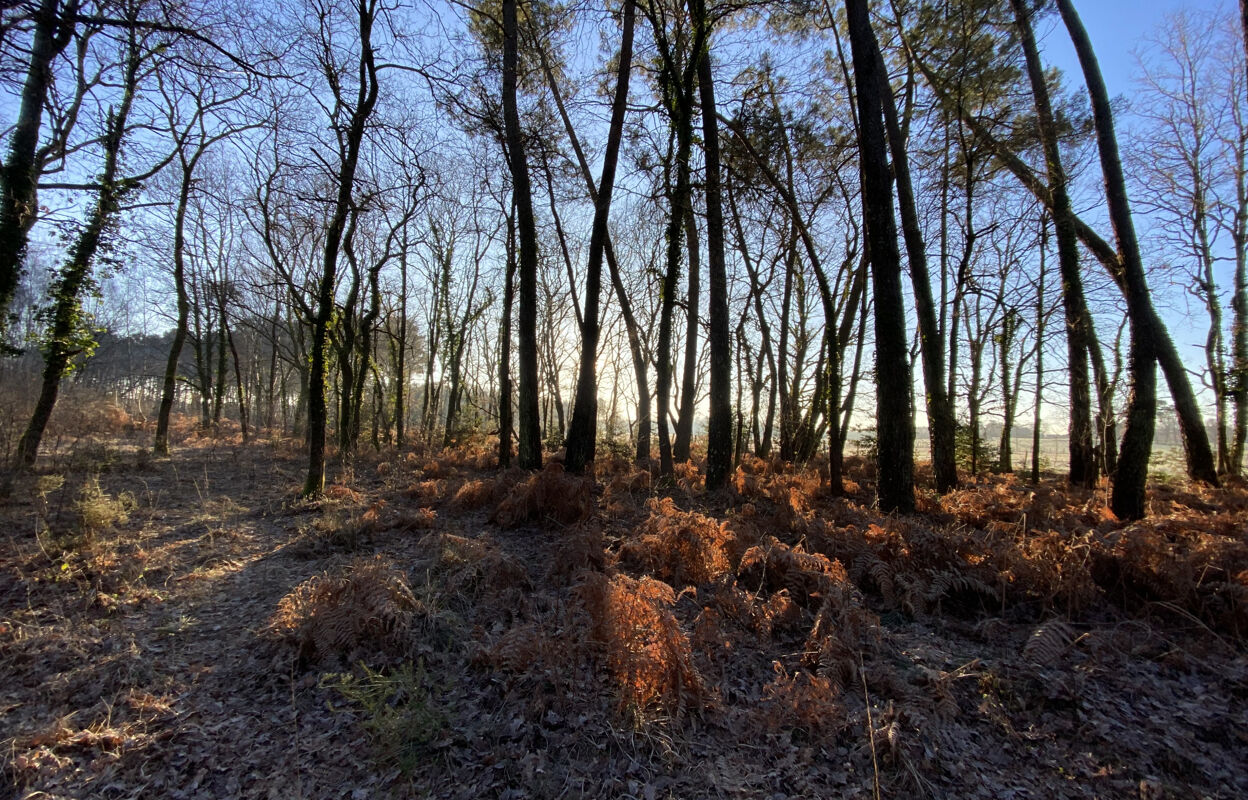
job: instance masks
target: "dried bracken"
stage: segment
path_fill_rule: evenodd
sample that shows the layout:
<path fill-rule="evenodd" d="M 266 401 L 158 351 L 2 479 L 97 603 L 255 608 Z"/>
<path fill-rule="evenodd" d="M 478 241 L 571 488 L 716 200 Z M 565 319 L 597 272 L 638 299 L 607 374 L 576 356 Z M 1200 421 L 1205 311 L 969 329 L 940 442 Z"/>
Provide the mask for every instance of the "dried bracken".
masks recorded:
<path fill-rule="evenodd" d="M 1030 663 L 1040 666 L 1049 666 L 1057 663 L 1064 653 L 1074 643 L 1076 636 L 1075 631 L 1062 619 L 1052 619 L 1038 626 L 1028 638 L 1022 652 L 1023 657 Z"/>
<path fill-rule="evenodd" d="M 649 572 L 663 580 L 679 585 L 708 583 L 731 571 L 738 557 L 736 537 L 722 524 L 701 514 L 681 511 L 670 498 L 648 500 L 649 516 L 637 531 L 638 536 L 623 545 L 621 557 L 626 564 Z"/>
<path fill-rule="evenodd" d="M 271 633 L 295 645 L 303 662 L 311 663 L 335 657 L 348 657 L 363 649 L 379 649 L 402 653 L 408 646 L 407 637 L 417 605 L 405 574 L 382 556 L 355 560 L 344 570 L 312 577 L 298 586 L 281 600 L 267 627 Z"/>
<path fill-rule="evenodd" d="M 655 707 L 674 713 L 699 702 L 702 697 L 702 680 L 693 663 L 690 643 L 672 612 L 676 594 L 670 585 L 647 577 L 635 579 L 622 575 L 610 576 L 590 572 L 576 589 L 592 621 L 592 638 L 603 646 L 607 668 L 612 676 L 620 707 L 640 715 Z"/>
<path fill-rule="evenodd" d="M 591 515 L 593 508 L 593 482 L 589 479 L 565 474 L 562 465 L 552 460 L 542 471 L 515 485 L 499 504 L 491 516 L 492 520 L 504 528 L 515 527 L 523 523 L 550 520 L 566 525 L 578 522 Z"/>
<path fill-rule="evenodd" d="M 826 736 L 846 727 L 847 718 L 844 707 L 838 702 L 839 688 L 831 679 L 800 670 L 789 674 L 778 661 L 773 666 L 775 676 L 763 687 L 761 704 L 752 716 L 767 730 L 798 729 L 812 739 Z"/>
<path fill-rule="evenodd" d="M 821 554 L 805 552 L 799 548 L 792 548 L 773 537 L 751 548 L 742 556 L 737 577 L 746 587 L 754 590 L 765 589 L 770 592 L 785 590 L 803 604 L 817 604 L 834 590 L 839 590 L 847 584 L 847 574 L 839 561 L 831 560 Z"/>

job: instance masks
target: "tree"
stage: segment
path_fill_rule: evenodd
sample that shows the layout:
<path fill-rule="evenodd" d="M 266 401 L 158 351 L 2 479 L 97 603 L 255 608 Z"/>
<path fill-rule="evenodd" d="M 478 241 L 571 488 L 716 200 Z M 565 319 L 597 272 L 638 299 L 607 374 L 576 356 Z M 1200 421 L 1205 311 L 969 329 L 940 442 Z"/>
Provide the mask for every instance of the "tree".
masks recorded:
<path fill-rule="evenodd" d="M 7 324 L 9 308 L 22 274 L 28 234 L 37 217 L 37 185 L 40 168 L 39 139 L 45 103 L 53 80 L 53 62 L 74 38 L 79 0 L 67 0 L 63 9 L 60 0 L 41 0 L 34 14 L 34 28 L 28 65 L 15 127 L 11 135 L 9 152 L 0 171 L 0 332 Z"/>
<path fill-rule="evenodd" d="M 334 41 L 328 34 L 333 10 L 323 6 L 319 12 L 321 23 L 316 57 L 322 59 L 333 102 L 332 110 L 337 161 L 332 178 L 334 197 L 326 230 L 315 289 L 315 304 L 312 318 L 308 405 L 308 470 L 302 492 L 304 496 L 318 495 L 324 490 L 325 480 L 326 433 L 328 422 L 328 393 L 330 329 L 336 310 L 335 295 L 339 258 L 347 225 L 352 211 L 356 173 L 368 121 L 377 104 L 379 85 L 372 35 L 379 8 L 379 0 L 355 0 L 352 9 L 356 18 L 354 33 L 358 33 L 359 42 L 354 64 L 355 94 L 350 98 L 348 88 L 339 81 L 338 54 L 334 52 Z"/>
<path fill-rule="evenodd" d="M 1188 476 L 1193 479 L 1216 485 L 1218 481 L 1212 451 L 1196 398 L 1187 375 L 1186 367 L 1160 319 L 1154 312 L 1151 324 L 1160 334 L 1155 341 L 1157 359 L 1167 382 L 1181 430 Z M 1010 146 L 996 137 L 988 128 L 963 108 L 958 112 L 977 138 L 990 147 L 994 155 L 1055 217 L 1056 199 L 1050 189 Z M 1095 232 L 1092 227 L 1073 212 L 1070 217 L 1078 242 L 1084 245 L 1104 268 L 1125 296 L 1126 290 L 1122 266 L 1117 251 Z M 908 47 L 909 54 L 943 104 L 957 110 L 938 75 Z M 1088 350 L 1092 348 L 1092 339 L 1089 335 Z M 1090 314 L 1085 317 L 1090 322 Z"/>
<path fill-rule="evenodd" d="M 1130 353 L 1130 392 L 1126 413 L 1127 419 L 1111 499 L 1111 508 L 1120 519 L 1138 519 L 1144 516 L 1147 468 L 1151 452 L 1156 413 L 1156 340 L 1163 334 L 1152 324 L 1155 317 L 1131 213 L 1108 94 L 1089 38 L 1070 0 L 1057 0 L 1058 7 L 1073 43 L 1082 68 L 1091 100 L 1099 152 L 1111 222 L 1116 235 L 1123 276 L 1131 334 Z"/>
<path fill-rule="evenodd" d="M 98 251 L 111 245 L 110 239 L 115 235 L 122 199 L 139 184 L 119 174 L 122 150 L 128 131 L 128 122 L 139 81 L 139 73 L 146 54 L 146 43 L 132 26 L 127 32 L 120 85 L 122 94 L 116 106 L 110 107 L 106 117 L 102 139 L 103 163 L 97 182 L 95 201 L 51 287 L 51 305 L 44 310 L 47 326 L 42 345 L 44 365 L 39 395 L 30 420 L 17 446 L 15 457 L 19 467 L 33 464 L 59 393 L 60 384 L 74 357 L 87 353 L 94 344 L 82 307 L 82 296 L 93 284 L 92 270 Z M 137 18 L 138 8 L 133 4 L 127 9 L 132 19 Z"/>
<path fill-rule="evenodd" d="M 635 11 L 634 0 L 624 0 L 621 47 L 618 59 L 616 87 L 611 109 L 611 117 L 602 175 L 594 200 L 595 212 L 591 232 L 586 278 L 586 296 L 582 327 L 580 365 L 572 418 L 567 439 L 567 468 L 573 472 L 580 472 L 594 460 L 597 434 L 597 353 L 601 329 L 599 309 L 602 279 L 602 263 L 608 243 L 608 221 L 625 116 L 632 59 Z"/>
<path fill-rule="evenodd" d="M 707 233 L 709 289 L 708 293 L 710 369 L 710 409 L 708 427 L 706 486 L 709 491 L 726 486 L 732 467 L 731 362 L 727 282 L 721 183 L 718 120 L 716 112 L 710 39 L 711 20 L 704 0 L 692 0 L 691 7 L 696 29 L 705 29 L 701 51 L 694 51 L 699 61 L 698 72 L 702 111 L 702 124 L 705 153 Z"/>
<path fill-rule="evenodd" d="M 877 72 L 884 81 L 881 91 L 885 123 L 898 195 L 898 204 L 914 294 L 919 332 L 932 463 L 937 491 L 943 493 L 956 488 L 958 483 L 955 455 L 956 423 L 952 400 L 946 390 L 944 374 L 944 339 L 938 326 L 932 295 L 924 241 L 917 210 L 905 142 L 891 85 L 888 81 L 884 58 L 876 47 Z"/>
<path fill-rule="evenodd" d="M 657 423 L 660 452 L 660 471 L 665 476 L 672 476 L 674 469 L 675 455 L 669 428 L 669 415 L 673 377 L 672 328 L 684 233 L 691 216 L 692 188 L 690 184 L 690 163 L 693 141 L 694 94 L 702 49 L 710 25 L 690 24 L 678 7 L 675 11 L 654 0 L 641 7 L 650 24 L 660 59 L 658 80 L 663 106 L 668 116 L 670 133 L 667 152 L 663 160 L 663 192 L 669 208 L 665 233 L 666 257 L 660 292 L 661 304 L 656 362 L 657 402 Z M 687 413 L 693 413 L 691 403 Z"/>
<path fill-rule="evenodd" d="M 1145 55 L 1138 57 L 1141 68 L 1138 80 L 1144 100 L 1133 109 L 1144 125 L 1130 161 L 1137 203 L 1150 211 L 1168 251 L 1179 257 L 1191 293 L 1205 306 L 1209 319 L 1205 349 L 1207 382 L 1214 391 L 1218 472 L 1238 473 L 1242 466 L 1244 419 L 1239 400 L 1243 358 L 1235 348 L 1242 318 L 1244 253 L 1246 243 L 1241 216 L 1248 207 L 1244 164 L 1248 132 L 1243 120 L 1248 101 L 1244 99 L 1243 55 L 1237 25 L 1229 28 L 1213 15 L 1182 11 L 1170 16 Z M 1222 295 L 1217 274 L 1227 236 L 1235 250 L 1229 361 Z M 1233 431 L 1227 432 L 1234 413 Z"/>
<path fill-rule="evenodd" d="M 174 404 L 177 370 L 187 335 L 190 306 L 185 277 L 185 232 L 187 211 L 195 185 L 196 169 L 213 145 L 258 124 L 228 121 L 222 112 L 237 112 L 236 103 L 250 87 L 230 86 L 221 70 L 189 70 L 185 75 L 172 75 L 160 85 L 167 109 L 170 131 L 177 131 L 176 152 L 179 176 L 173 223 L 172 270 L 176 301 L 176 316 L 174 334 L 164 372 L 153 449 L 159 455 L 169 454 L 168 436 L 170 415 Z M 177 119 L 182 106 L 189 98 L 190 110 L 182 130 L 178 130 Z"/>
<path fill-rule="evenodd" d="M 518 33 L 517 28 L 517 0 L 502 0 L 503 57 L 502 62 L 502 99 L 506 144 L 517 218 L 517 267 L 519 282 L 517 325 L 519 370 L 518 397 L 519 466 L 525 469 L 539 469 L 542 461 L 538 395 L 537 325 L 537 283 L 538 257 L 537 234 L 533 208 L 531 184 L 517 104 Z"/>
<path fill-rule="evenodd" d="M 1011 0 L 1037 114 L 1037 127 L 1043 148 L 1057 242 L 1066 324 L 1070 416 L 1069 439 L 1070 464 L 1069 479 L 1072 484 L 1091 487 L 1097 482 L 1097 468 L 1094 446 L 1088 368 L 1091 318 L 1084 297 L 1077 239 L 1066 175 L 1059 148 L 1058 135 L 1047 84 L 1032 29 L 1031 13 L 1024 0 Z"/>
<path fill-rule="evenodd" d="M 862 184 L 862 202 L 870 259 L 875 311 L 875 365 L 879 503 L 882 510 L 908 512 L 914 509 L 913 476 L 913 441 L 914 435 L 909 368 L 905 315 L 900 276 L 901 270 L 888 160 L 881 91 L 884 82 L 875 54 L 878 46 L 871 28 L 867 0 L 847 0 L 846 7 L 857 97 Z"/>

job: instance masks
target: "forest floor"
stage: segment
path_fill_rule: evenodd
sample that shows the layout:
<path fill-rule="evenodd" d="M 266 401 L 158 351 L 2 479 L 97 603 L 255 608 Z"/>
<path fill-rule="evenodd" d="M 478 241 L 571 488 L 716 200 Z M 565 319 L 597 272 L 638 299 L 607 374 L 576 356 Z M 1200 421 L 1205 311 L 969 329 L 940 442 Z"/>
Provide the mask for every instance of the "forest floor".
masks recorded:
<path fill-rule="evenodd" d="M 1181 798 L 1248 797 L 1248 490 L 1175 485 L 1152 486 L 1148 520 L 1124 525 L 1107 512 L 1105 491 L 1073 491 L 1051 476 L 1036 487 L 1006 476 L 983 477 L 942 498 L 924 489 L 913 517 L 874 512 L 870 468 L 854 462 L 846 498 L 830 497 L 817 475 L 751 459 L 738 472 L 730 492 L 707 494 L 691 464 L 664 490 L 623 460 L 603 460 L 594 478 L 496 471 L 486 448 L 362 455 L 316 503 L 298 500 L 303 456 L 291 443 L 181 442 L 170 459 L 151 459 L 139 445 L 151 435 L 139 430 L 133 439 L 86 446 L 41 465 L 0 508 L 0 798 L 398 798 Z"/>

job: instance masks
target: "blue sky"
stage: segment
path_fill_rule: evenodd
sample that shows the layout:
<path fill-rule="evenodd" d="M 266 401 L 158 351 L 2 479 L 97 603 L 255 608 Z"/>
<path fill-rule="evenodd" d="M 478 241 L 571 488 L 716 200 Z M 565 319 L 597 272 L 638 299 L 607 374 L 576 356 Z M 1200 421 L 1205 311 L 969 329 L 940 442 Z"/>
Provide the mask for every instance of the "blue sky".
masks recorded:
<path fill-rule="evenodd" d="M 1131 52 L 1164 21 L 1166 14 L 1185 8 L 1202 9 L 1230 8 L 1236 0 L 1075 0 L 1075 6 L 1090 36 L 1111 96 L 1131 93 L 1135 62 Z M 1046 61 L 1057 65 L 1072 79 L 1078 79 L 1079 68 L 1065 28 L 1051 25 L 1042 44 Z"/>

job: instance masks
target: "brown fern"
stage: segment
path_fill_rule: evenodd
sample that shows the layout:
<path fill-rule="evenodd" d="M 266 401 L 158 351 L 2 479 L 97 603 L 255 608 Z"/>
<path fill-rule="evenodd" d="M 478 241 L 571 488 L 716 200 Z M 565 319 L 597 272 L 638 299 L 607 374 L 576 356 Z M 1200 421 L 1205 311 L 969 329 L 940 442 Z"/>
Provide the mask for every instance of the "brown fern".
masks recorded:
<path fill-rule="evenodd" d="M 1029 637 L 1021 653 L 1027 661 L 1038 666 L 1049 666 L 1058 662 L 1062 656 L 1075 640 L 1075 631 L 1062 619 L 1052 619 L 1037 627 Z"/>
<path fill-rule="evenodd" d="M 636 579 L 621 575 L 610 577 L 600 573 L 588 573 L 576 590 L 592 620 L 592 637 L 604 647 L 606 666 L 612 676 L 621 710 L 643 715 L 651 708 L 661 708 L 673 714 L 703 699 L 702 680 L 693 662 L 690 643 L 671 610 L 676 592 L 667 584 L 647 577 Z"/>
<path fill-rule="evenodd" d="M 621 549 L 621 560 L 630 566 L 649 572 L 662 579 L 677 584 L 706 584 L 731 571 L 736 549 L 736 538 L 725 525 L 703 515 L 678 509 L 671 498 L 648 500 L 650 515 L 638 530 L 639 538 L 626 542 Z"/>
<path fill-rule="evenodd" d="M 576 523 L 589 517 L 593 510 L 593 480 L 565 474 L 560 463 L 552 461 L 540 472 L 515 485 L 499 504 L 491 516 L 492 521 L 504 528 L 511 528 L 527 522 L 549 520 L 564 524 Z"/>
<path fill-rule="evenodd" d="M 407 638 L 418 604 L 410 589 L 405 573 L 379 554 L 371 558 L 359 558 L 342 571 L 314 576 L 298 586 L 281 600 L 267 627 L 270 633 L 295 645 L 303 662 L 310 663 L 333 657 L 348 657 L 360 650 L 376 648 L 393 652 L 403 651 L 407 646 Z"/>

